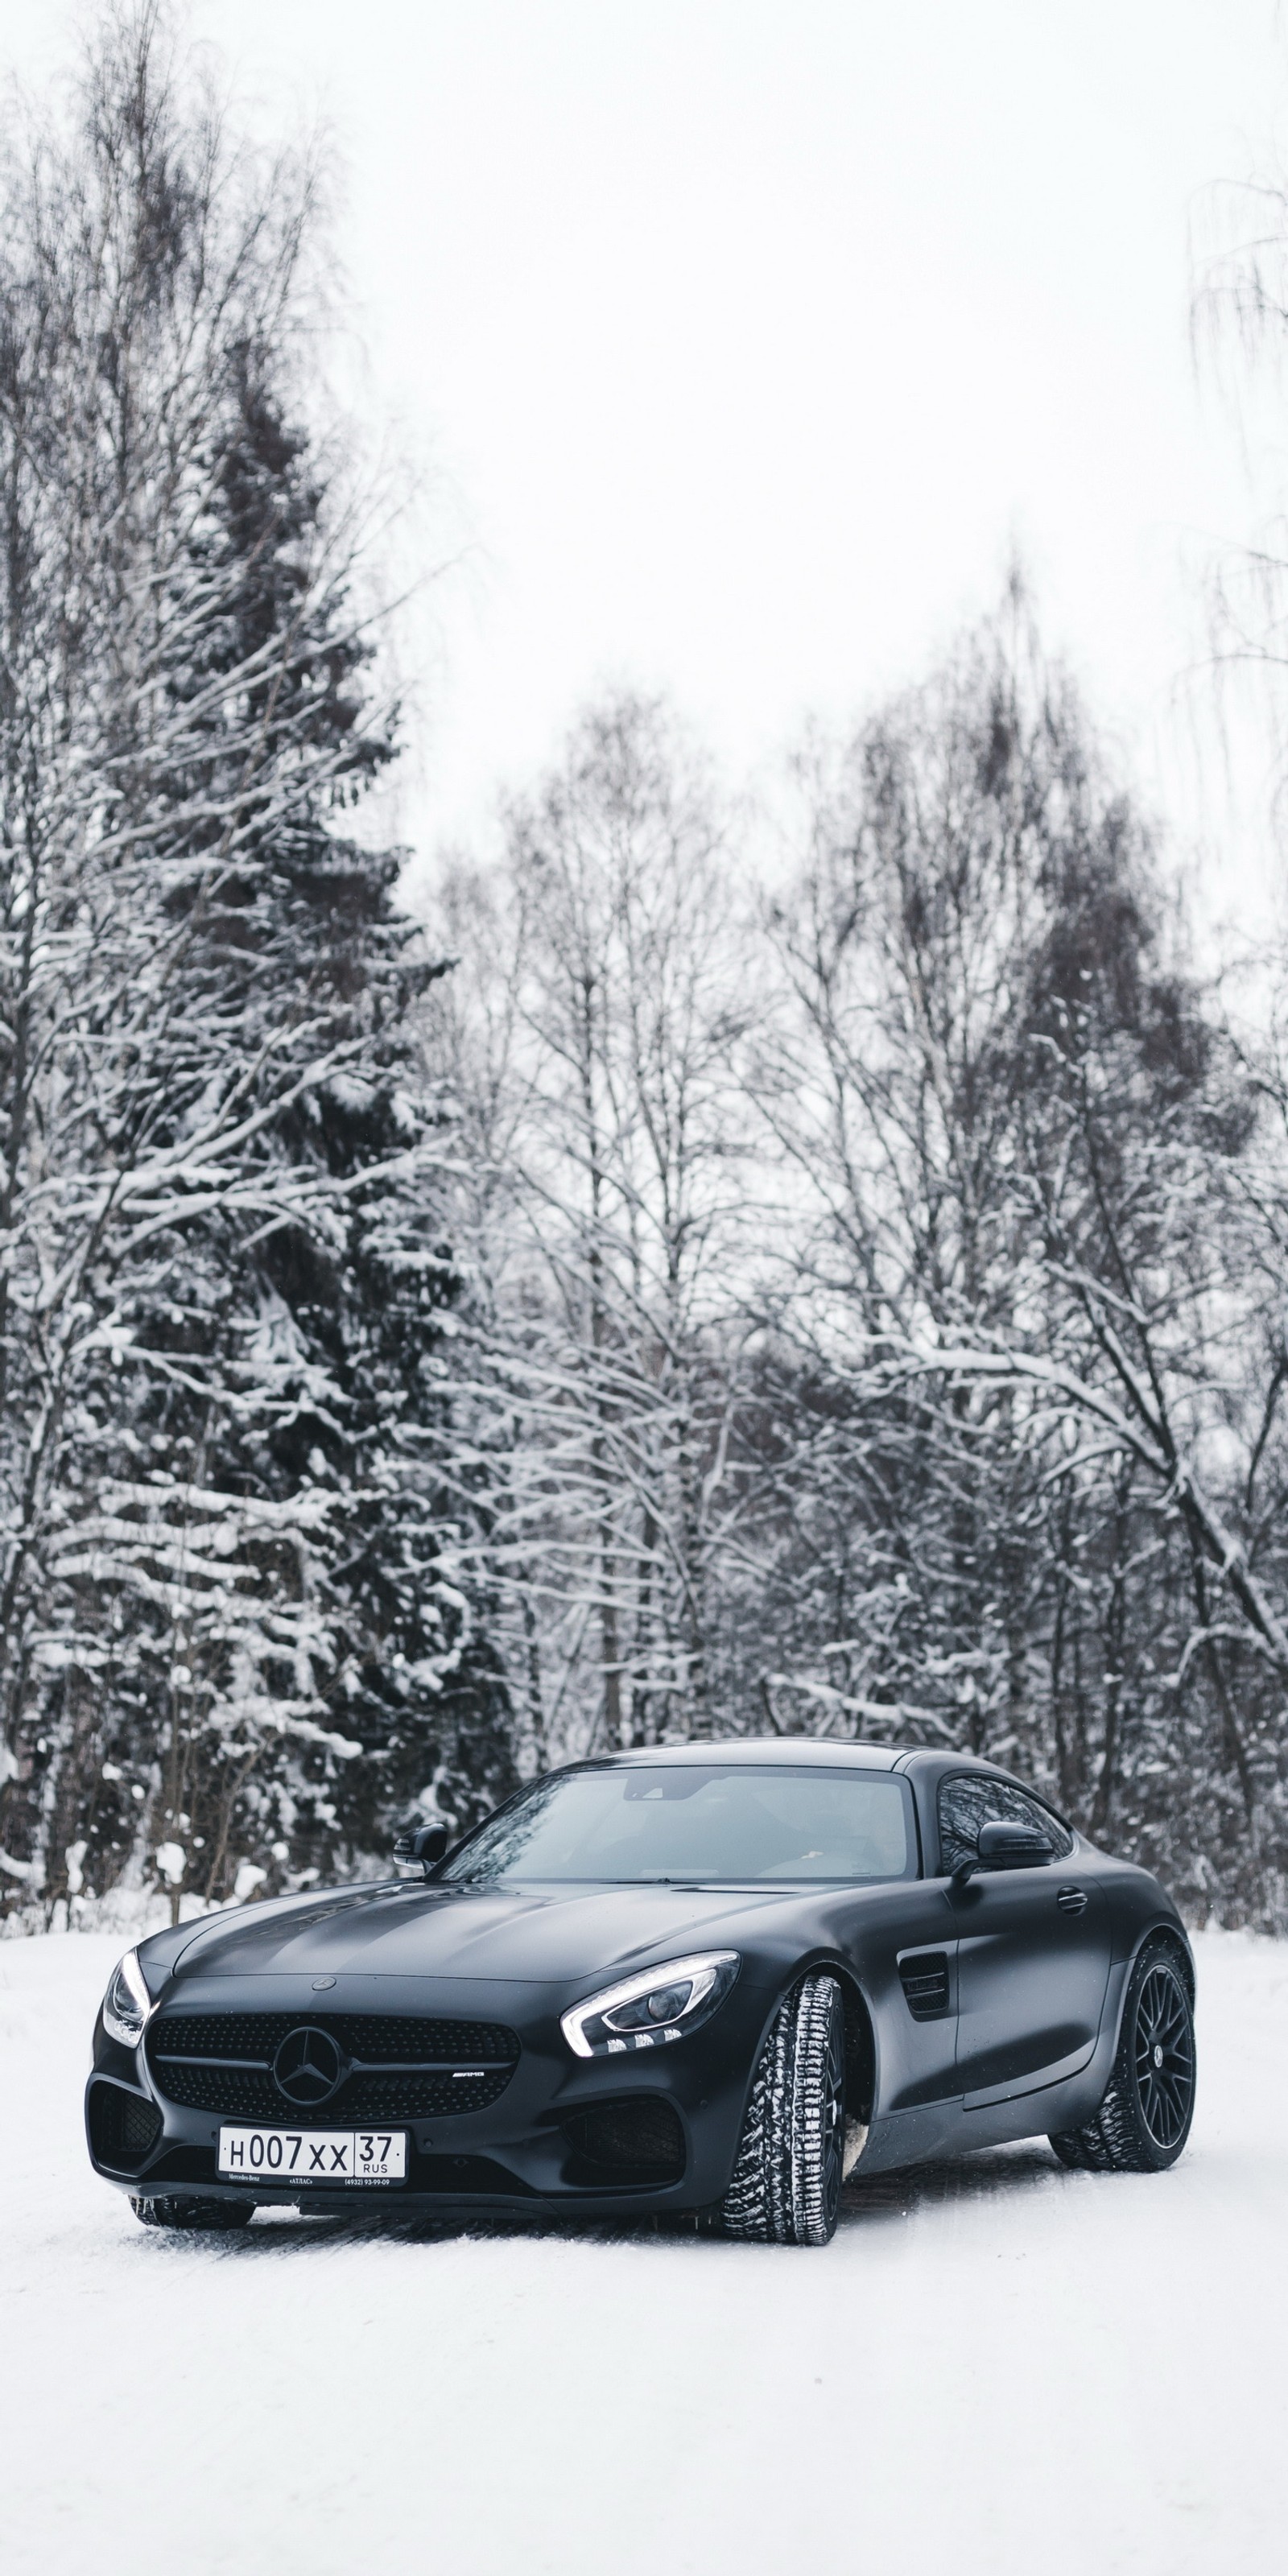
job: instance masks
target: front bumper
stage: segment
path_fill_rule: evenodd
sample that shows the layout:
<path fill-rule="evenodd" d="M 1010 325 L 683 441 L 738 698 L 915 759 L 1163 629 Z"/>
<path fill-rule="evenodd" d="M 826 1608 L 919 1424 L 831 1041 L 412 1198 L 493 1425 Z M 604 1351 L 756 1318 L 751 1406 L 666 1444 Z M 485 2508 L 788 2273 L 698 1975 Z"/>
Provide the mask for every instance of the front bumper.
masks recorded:
<path fill-rule="evenodd" d="M 720 2200 L 731 2178 L 753 2069 L 778 1995 L 743 1973 L 710 2022 L 663 2049 L 590 2062 L 573 2057 L 559 2029 L 559 2014 L 588 1991 L 590 1979 L 556 1988 L 500 1980 L 340 1976 L 325 1998 L 330 2012 L 505 2023 L 520 2039 L 520 2057 L 502 2094 L 487 2107 L 390 2122 L 408 2136 L 408 2175 L 405 2185 L 347 2186 L 341 2190 L 255 2181 L 253 2189 L 218 2177 L 218 2131 L 226 2121 L 246 2122 L 244 2110 L 189 2109 L 168 2099 L 145 2037 L 137 2051 L 122 2047 L 95 2024 L 93 2068 L 86 2091 L 87 2143 L 96 2172 L 137 2197 L 177 2194 L 333 2211 L 379 2202 L 385 2212 L 484 2207 L 621 2217 L 705 2208 Z M 270 2012 L 317 2019 L 321 2003 L 308 1977 L 181 1978 L 162 2000 L 188 2014 Z M 641 2126 L 675 2136 L 676 2156 L 666 2179 L 644 2179 L 628 2158 L 605 2163 L 600 2152 L 606 2131 L 628 2140 Z M 335 2108 L 304 2115 L 284 2100 L 273 2121 L 294 2128 L 350 2126 L 338 2095 Z M 617 2110 L 621 2118 L 589 2118 Z"/>

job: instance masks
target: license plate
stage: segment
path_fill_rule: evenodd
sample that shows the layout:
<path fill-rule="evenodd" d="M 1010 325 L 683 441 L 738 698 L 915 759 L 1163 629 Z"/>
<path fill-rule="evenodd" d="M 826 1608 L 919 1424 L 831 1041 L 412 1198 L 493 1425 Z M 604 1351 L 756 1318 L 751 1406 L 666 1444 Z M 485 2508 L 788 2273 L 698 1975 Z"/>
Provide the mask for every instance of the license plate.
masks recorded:
<path fill-rule="evenodd" d="M 237 2180 L 253 2179 L 339 2186 L 400 2183 L 406 2179 L 406 2132 L 261 2128 L 241 2125 L 222 2127 L 219 2133 L 218 2170 L 222 2178 Z"/>

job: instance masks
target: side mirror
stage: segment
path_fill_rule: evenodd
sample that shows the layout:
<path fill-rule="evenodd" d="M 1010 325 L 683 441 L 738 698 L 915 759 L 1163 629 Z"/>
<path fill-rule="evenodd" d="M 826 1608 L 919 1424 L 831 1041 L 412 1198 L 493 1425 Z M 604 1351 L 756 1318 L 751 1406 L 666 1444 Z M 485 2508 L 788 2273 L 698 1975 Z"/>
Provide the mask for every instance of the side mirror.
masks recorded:
<path fill-rule="evenodd" d="M 394 1860 L 402 1868 L 413 1870 L 419 1866 L 423 1876 L 444 1856 L 449 1847 L 452 1837 L 447 1826 L 438 1825 L 423 1827 L 400 1836 L 394 1846 Z"/>
<path fill-rule="evenodd" d="M 991 1819 L 979 1828 L 975 1858 L 959 1864 L 953 1875 L 955 1883 L 964 1884 L 977 1873 L 1040 1865 L 1054 1858 L 1054 1844 L 1037 1826 Z"/>

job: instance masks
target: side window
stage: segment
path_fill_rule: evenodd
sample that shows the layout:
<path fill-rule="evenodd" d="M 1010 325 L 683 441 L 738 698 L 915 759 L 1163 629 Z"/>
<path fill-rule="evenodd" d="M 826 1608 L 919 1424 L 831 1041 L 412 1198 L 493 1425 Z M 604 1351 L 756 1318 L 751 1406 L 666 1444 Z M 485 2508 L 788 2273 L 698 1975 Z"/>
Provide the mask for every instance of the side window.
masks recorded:
<path fill-rule="evenodd" d="M 1053 1815 L 1012 1785 L 973 1773 L 953 1776 L 941 1782 L 938 1793 L 938 1819 L 942 1873 L 948 1874 L 975 1855 L 980 1827 L 987 1821 L 1015 1822 L 1038 1827 L 1053 1842 L 1055 1858 L 1065 1859 L 1073 1849 L 1072 1837 Z"/>

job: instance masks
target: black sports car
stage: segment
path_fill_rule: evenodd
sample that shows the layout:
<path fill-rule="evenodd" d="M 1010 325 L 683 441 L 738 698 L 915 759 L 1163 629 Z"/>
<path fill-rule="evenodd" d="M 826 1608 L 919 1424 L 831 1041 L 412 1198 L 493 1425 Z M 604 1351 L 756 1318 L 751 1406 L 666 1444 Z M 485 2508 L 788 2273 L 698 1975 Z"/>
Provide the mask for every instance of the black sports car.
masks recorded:
<path fill-rule="evenodd" d="M 351 2209 L 356 2194 L 419 2210 L 485 2206 L 617 2216 L 694 2212 L 738 2238 L 819 2245 L 833 2234 L 844 2179 L 1045 2132 L 1067 2165 L 1157 2172 L 1181 2154 L 1194 2100 L 1193 1959 L 1178 1913 L 1151 1875 L 1099 1853 L 1037 1796 L 987 1762 L 933 1752 L 777 1739 L 639 1751 L 573 1764 L 526 1787 L 448 1853 L 441 1832 L 423 1830 L 400 1845 L 402 1878 L 256 1904 L 151 1936 L 119 1964 L 98 2017 L 85 2107 L 91 2159 L 152 2226 L 239 2227 L 266 2203 Z"/>

